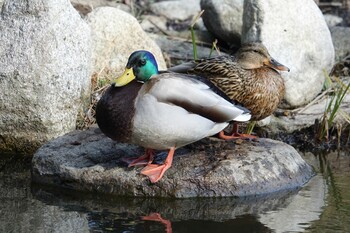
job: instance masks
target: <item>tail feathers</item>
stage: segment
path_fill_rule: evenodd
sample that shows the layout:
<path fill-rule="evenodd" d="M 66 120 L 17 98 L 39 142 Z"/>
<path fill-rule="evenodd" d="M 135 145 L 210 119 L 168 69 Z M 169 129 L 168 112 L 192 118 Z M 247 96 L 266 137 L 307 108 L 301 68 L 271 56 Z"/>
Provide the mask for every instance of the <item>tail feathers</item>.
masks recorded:
<path fill-rule="evenodd" d="M 240 115 L 233 119 L 233 121 L 237 121 L 242 122 L 249 121 L 251 118 L 251 114 L 247 112 L 245 113 L 244 113 Z"/>

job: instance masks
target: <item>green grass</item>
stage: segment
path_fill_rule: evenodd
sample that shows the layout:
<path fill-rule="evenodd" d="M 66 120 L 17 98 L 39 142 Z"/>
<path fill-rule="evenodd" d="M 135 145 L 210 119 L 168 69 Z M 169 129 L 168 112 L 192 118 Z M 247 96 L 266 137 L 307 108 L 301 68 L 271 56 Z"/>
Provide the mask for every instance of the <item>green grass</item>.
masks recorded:
<path fill-rule="evenodd" d="M 244 133 L 251 135 L 253 131 L 256 124 L 256 121 L 250 121 L 247 125 L 246 132 Z"/>
<path fill-rule="evenodd" d="M 334 81 L 332 81 L 331 77 L 325 72 L 326 79 L 325 86 L 326 90 L 329 89 L 333 89 L 329 97 L 329 101 L 325 108 L 323 115 L 320 121 L 321 125 L 320 129 L 318 133 L 318 139 L 322 141 L 324 140 L 329 141 L 329 130 L 336 125 L 335 124 L 334 121 L 337 115 L 339 115 L 345 119 L 349 124 L 350 120 L 350 115 L 344 112 L 340 109 L 341 104 L 343 101 L 346 94 L 349 90 L 350 86 L 350 82 L 347 84 L 343 83 L 338 77 L 333 77 Z M 338 132 L 341 132 L 341 126 L 337 126 L 338 128 Z"/>
<path fill-rule="evenodd" d="M 219 51 L 218 47 L 217 46 L 217 41 L 218 43 L 217 39 L 215 39 L 212 44 L 212 47 L 209 55 L 209 59 L 211 57 L 214 50 Z"/>
<path fill-rule="evenodd" d="M 193 48 L 193 52 L 194 60 L 197 60 L 198 58 L 197 51 L 196 40 L 194 30 L 194 26 L 203 13 L 205 11 L 203 10 L 197 14 L 194 18 L 190 26 L 191 35 Z"/>

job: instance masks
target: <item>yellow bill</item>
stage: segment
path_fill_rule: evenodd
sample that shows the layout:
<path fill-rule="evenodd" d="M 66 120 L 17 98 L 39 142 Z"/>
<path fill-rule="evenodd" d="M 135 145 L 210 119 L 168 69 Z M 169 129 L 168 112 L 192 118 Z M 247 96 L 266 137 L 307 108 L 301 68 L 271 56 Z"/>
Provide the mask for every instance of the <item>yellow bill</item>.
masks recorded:
<path fill-rule="evenodd" d="M 123 74 L 115 80 L 114 86 L 117 87 L 125 86 L 126 85 L 131 82 L 131 81 L 135 79 L 135 75 L 134 75 L 132 67 L 130 68 L 126 68 Z"/>

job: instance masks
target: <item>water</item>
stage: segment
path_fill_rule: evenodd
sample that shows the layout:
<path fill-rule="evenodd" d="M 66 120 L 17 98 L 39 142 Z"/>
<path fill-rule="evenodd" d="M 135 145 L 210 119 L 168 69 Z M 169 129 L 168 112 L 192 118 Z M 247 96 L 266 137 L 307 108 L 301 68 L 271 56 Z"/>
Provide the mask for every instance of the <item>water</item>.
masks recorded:
<path fill-rule="evenodd" d="M 182 232 L 186 233 L 205 232 L 350 232 L 350 177 L 350 156 L 345 152 L 333 152 L 326 155 L 314 155 L 310 153 L 305 153 L 305 159 L 315 167 L 317 175 L 300 190 L 291 190 L 259 197 L 241 199 L 229 198 L 200 198 L 177 200 L 146 198 L 122 198 L 98 194 L 84 193 L 56 188 L 31 184 L 30 173 L 30 159 L 0 155 L 0 232 L 150 232 Z"/>

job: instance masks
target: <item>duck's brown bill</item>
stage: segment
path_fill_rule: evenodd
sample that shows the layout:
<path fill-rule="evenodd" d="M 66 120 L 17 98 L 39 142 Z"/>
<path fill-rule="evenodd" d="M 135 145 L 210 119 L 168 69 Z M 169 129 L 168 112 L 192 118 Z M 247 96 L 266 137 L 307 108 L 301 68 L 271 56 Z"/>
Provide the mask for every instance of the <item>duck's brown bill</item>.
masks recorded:
<path fill-rule="evenodd" d="M 265 65 L 266 65 L 277 70 L 284 71 L 288 71 L 289 73 L 290 69 L 289 68 L 283 65 L 274 59 L 272 58 L 266 62 L 265 61 Z"/>

